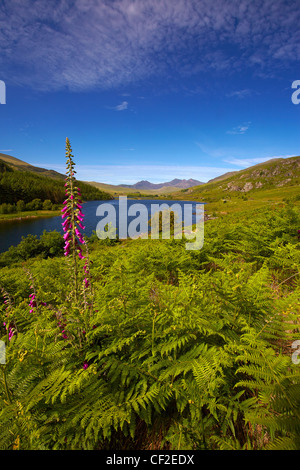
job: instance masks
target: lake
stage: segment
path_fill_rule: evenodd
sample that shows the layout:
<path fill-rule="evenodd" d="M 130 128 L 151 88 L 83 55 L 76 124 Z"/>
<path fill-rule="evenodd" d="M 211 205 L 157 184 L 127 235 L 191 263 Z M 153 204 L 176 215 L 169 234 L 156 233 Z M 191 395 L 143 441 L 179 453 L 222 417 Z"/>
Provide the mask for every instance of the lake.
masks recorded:
<path fill-rule="evenodd" d="M 11 245 L 15 246 L 22 240 L 22 236 L 26 237 L 29 234 L 40 236 L 44 230 L 49 231 L 55 230 L 61 233 L 63 233 L 61 224 L 62 220 L 61 216 L 55 216 L 53 217 L 33 218 L 0 222 L 0 252 L 6 251 Z M 102 217 L 96 216 L 97 207 L 101 204 L 106 203 L 112 204 L 115 208 L 118 221 L 119 207 L 119 199 L 114 200 L 104 201 L 90 201 L 83 204 L 84 224 L 85 228 L 84 232 L 86 236 L 90 236 L 96 229 L 97 224 Z M 197 202 L 187 201 L 165 200 L 151 200 L 145 199 L 141 200 L 129 199 L 127 201 L 129 207 L 133 204 L 140 203 L 147 207 L 150 219 L 151 209 L 151 204 L 161 204 L 165 203 L 170 206 L 173 204 L 178 203 L 183 208 L 183 204 L 192 204 L 194 213 Z M 135 218 L 133 217 L 128 217 L 128 223 Z"/>

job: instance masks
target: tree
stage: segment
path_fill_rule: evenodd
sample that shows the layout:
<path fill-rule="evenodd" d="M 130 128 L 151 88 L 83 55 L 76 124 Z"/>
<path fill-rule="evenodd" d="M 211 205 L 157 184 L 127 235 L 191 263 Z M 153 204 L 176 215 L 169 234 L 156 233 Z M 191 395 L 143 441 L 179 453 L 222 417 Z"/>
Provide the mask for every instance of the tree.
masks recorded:
<path fill-rule="evenodd" d="M 52 210 L 52 204 L 51 200 L 47 199 L 43 202 L 43 210 Z"/>

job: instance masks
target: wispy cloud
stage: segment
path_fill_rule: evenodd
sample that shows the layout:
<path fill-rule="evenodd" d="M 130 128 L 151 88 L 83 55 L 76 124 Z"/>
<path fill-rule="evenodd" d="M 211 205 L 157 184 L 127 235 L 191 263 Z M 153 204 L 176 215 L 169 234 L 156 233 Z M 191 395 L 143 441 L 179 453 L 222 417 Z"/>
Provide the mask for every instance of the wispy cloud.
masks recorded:
<path fill-rule="evenodd" d="M 111 109 L 113 109 L 117 111 L 122 111 L 127 109 L 128 107 L 128 103 L 127 101 L 123 101 L 122 103 L 114 107 L 111 107 Z"/>
<path fill-rule="evenodd" d="M 126 110 L 128 107 L 128 103 L 127 101 L 123 101 L 121 104 L 116 106 L 115 109 L 118 111 Z"/>
<path fill-rule="evenodd" d="M 239 72 L 243 70 L 267 73 L 278 67 L 287 67 L 289 63 L 294 64 L 300 59 L 299 25 L 300 13 L 297 2 L 279 0 L 275 2 L 256 0 L 248 1 L 204 0 L 198 1 L 174 0 L 118 0 L 114 1 L 96 0 L 35 0 L 34 7 L 32 0 L 2 0 L 0 7 L 1 72 L 5 80 L 16 85 L 27 85 L 40 90 L 53 90 L 69 88 L 73 90 L 104 89 L 133 83 L 147 77 L 169 76 L 170 68 L 181 76 L 197 74 Z"/>
<path fill-rule="evenodd" d="M 238 90 L 230 92 L 226 94 L 226 97 L 235 97 L 241 99 L 246 98 L 246 97 L 251 95 L 252 93 L 250 89 L 241 89 L 243 90 Z"/>
<path fill-rule="evenodd" d="M 245 134 L 245 132 L 249 129 L 251 122 L 244 124 L 233 128 L 233 129 L 227 131 L 227 132 L 225 133 L 234 135 L 237 134 Z"/>
<path fill-rule="evenodd" d="M 268 160 L 280 158 L 288 158 L 293 156 L 295 155 L 282 155 L 278 156 L 270 156 L 254 158 L 231 158 L 223 160 L 225 162 L 230 164 L 240 166 L 238 167 L 244 168 L 268 161 Z"/>

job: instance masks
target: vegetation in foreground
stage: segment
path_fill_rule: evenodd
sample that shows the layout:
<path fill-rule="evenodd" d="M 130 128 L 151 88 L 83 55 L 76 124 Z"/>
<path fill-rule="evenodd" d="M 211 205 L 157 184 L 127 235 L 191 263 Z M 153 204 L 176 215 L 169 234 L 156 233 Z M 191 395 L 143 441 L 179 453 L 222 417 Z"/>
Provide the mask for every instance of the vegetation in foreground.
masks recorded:
<path fill-rule="evenodd" d="M 30 258 L 26 262 L 2 267 L 0 274 L 3 298 L 1 309 L 1 338 L 6 344 L 6 364 L 1 365 L 0 402 L 0 449 L 208 449 L 300 449 L 300 366 L 293 342 L 299 340 L 300 248 L 299 238 L 300 208 L 289 204 L 276 205 L 212 220 L 205 224 L 205 243 L 200 251 L 186 251 L 184 240 L 99 240 L 94 236 L 85 244 L 81 234 L 80 198 L 73 180 L 68 179 L 68 198 L 64 207 L 64 257 L 53 252 L 53 258 Z"/>

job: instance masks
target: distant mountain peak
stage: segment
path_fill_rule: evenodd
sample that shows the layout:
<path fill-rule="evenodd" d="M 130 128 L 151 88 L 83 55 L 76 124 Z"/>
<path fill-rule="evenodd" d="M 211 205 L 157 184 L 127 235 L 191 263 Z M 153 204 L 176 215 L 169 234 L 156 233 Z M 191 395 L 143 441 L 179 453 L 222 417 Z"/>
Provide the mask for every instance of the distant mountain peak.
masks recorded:
<path fill-rule="evenodd" d="M 205 184 L 197 180 L 195 180 L 191 178 L 187 180 L 185 179 L 178 179 L 176 178 L 172 180 L 172 181 L 160 183 L 152 183 L 146 180 L 142 180 L 132 185 L 121 185 L 119 186 L 130 188 L 143 190 L 150 189 L 160 189 L 164 187 L 175 187 L 183 189 L 185 189 L 203 184 Z"/>

